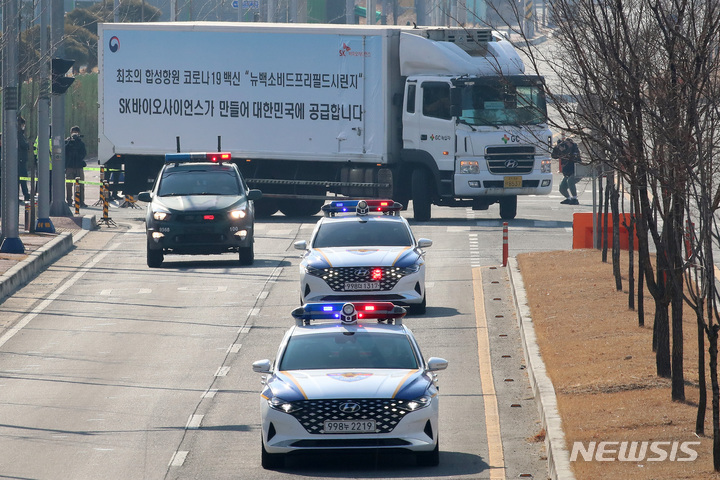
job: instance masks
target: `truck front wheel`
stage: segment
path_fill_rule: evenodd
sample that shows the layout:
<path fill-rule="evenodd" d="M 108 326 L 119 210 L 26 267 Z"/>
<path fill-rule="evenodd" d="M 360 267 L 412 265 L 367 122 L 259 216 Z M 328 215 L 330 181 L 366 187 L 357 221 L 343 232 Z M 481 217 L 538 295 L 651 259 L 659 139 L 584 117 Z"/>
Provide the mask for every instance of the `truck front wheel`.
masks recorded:
<path fill-rule="evenodd" d="M 414 218 L 417 221 L 428 221 L 431 217 L 431 192 L 430 177 L 428 171 L 422 168 L 412 171 L 412 195 Z"/>
<path fill-rule="evenodd" d="M 517 208 L 517 196 L 510 196 L 504 197 L 499 201 L 500 214 L 502 220 L 510 220 L 516 218 Z"/>

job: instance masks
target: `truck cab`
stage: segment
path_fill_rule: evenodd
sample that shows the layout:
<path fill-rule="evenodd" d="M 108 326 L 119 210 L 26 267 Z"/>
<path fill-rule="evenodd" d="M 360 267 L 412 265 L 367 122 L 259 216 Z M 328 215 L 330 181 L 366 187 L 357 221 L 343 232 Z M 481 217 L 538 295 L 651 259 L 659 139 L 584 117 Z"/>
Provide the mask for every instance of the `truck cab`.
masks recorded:
<path fill-rule="evenodd" d="M 469 206 L 476 210 L 486 210 L 491 204 L 500 203 L 500 218 L 511 219 L 516 216 L 518 195 L 549 194 L 552 188 L 552 176 L 550 163 L 551 133 L 548 129 L 543 77 L 523 75 L 524 68 L 514 49 L 501 37 L 482 37 L 451 44 L 432 41 L 434 35 L 428 33 L 427 38 L 405 34 L 401 37 L 401 67 L 407 75 L 402 113 L 404 174 L 400 178 L 411 178 L 405 196 L 413 200 L 416 221 L 430 219 L 430 205 Z M 431 52 L 426 63 L 422 61 L 423 53 L 440 47 L 439 55 L 454 61 L 439 62 Z M 435 31 L 443 37 L 435 40 L 448 41 L 448 29 Z M 478 32 L 490 33 L 484 29 Z"/>

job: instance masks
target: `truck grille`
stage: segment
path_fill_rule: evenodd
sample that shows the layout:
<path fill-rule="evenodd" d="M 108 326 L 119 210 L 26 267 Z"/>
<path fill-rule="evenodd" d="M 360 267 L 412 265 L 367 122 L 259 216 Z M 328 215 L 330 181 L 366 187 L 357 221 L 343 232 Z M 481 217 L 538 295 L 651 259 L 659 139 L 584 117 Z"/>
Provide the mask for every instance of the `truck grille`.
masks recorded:
<path fill-rule="evenodd" d="M 413 272 L 410 268 L 388 267 L 332 267 L 320 269 L 312 268 L 308 269 L 308 274 L 318 277 L 324 280 L 333 291 L 340 292 L 345 292 L 345 286 L 346 282 L 368 282 L 372 281 L 370 274 L 375 268 L 381 268 L 382 272 L 382 276 L 377 290 L 384 291 L 392 290 L 400 279 Z"/>
<path fill-rule="evenodd" d="M 407 412 L 403 407 L 409 401 L 394 399 L 324 399 L 293 402 L 294 405 L 302 407 L 290 414 L 297 419 L 310 434 L 323 434 L 323 422 L 327 420 L 376 420 L 376 433 L 387 433 L 391 432 Z M 339 407 L 348 403 L 355 403 L 361 407 L 355 412 L 349 413 L 341 411 Z"/>
<path fill-rule="evenodd" d="M 534 163 L 535 147 L 531 146 L 491 146 L 486 148 L 485 154 L 488 170 L 491 174 L 502 175 L 520 175 L 532 173 Z"/>

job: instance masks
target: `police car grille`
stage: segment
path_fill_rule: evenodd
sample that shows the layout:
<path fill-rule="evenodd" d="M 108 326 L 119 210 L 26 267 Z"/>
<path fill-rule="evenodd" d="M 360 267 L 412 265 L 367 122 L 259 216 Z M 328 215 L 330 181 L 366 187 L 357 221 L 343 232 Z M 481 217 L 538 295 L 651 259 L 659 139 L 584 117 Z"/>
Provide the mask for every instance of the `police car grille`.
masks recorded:
<path fill-rule="evenodd" d="M 493 146 L 486 148 L 485 157 L 489 173 L 496 174 L 518 175 L 531 173 L 534 165 L 535 146 Z"/>
<path fill-rule="evenodd" d="M 335 268 L 313 269 L 307 273 L 318 277 L 324 280 L 333 291 L 344 292 L 346 283 L 371 282 L 375 281 L 370 277 L 371 272 L 377 267 L 343 267 L 339 268 Z M 400 279 L 413 272 L 410 268 L 390 267 L 379 267 L 382 271 L 382 277 L 379 283 L 379 291 L 385 291 L 392 290 Z"/>
<path fill-rule="evenodd" d="M 407 413 L 399 407 L 407 403 L 407 400 L 387 399 L 326 399 L 322 400 L 310 400 L 294 403 L 302 408 L 290 414 L 296 418 L 309 433 L 314 434 L 324 433 L 323 428 L 324 421 L 353 420 L 375 420 L 377 433 L 390 433 Z M 349 413 L 340 410 L 341 406 L 353 402 L 361 407 L 355 412 Z"/>

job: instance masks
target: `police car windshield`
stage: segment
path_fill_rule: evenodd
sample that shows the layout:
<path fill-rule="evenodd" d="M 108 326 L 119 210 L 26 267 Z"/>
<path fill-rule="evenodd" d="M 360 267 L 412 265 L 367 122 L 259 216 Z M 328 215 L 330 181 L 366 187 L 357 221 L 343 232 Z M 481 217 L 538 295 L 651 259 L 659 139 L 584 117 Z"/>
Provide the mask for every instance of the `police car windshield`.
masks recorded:
<path fill-rule="evenodd" d="M 243 194 L 242 188 L 235 170 L 231 168 L 211 170 L 172 169 L 166 170 L 161 180 L 158 190 L 159 197 L 168 196 L 201 195 L 229 195 L 238 196 Z"/>
<path fill-rule="evenodd" d="M 368 221 L 351 221 L 349 222 L 330 222 L 322 224 L 319 228 L 313 244 L 313 248 L 369 246 L 413 246 L 413 241 L 409 231 L 402 222 Z"/>
<path fill-rule="evenodd" d="M 294 336 L 290 338 L 279 365 L 279 370 L 285 371 L 290 370 L 371 368 L 376 369 L 418 369 L 418 361 L 409 340 L 405 335 L 374 332 L 360 331 L 351 334 L 339 331 L 333 332 Z"/>

